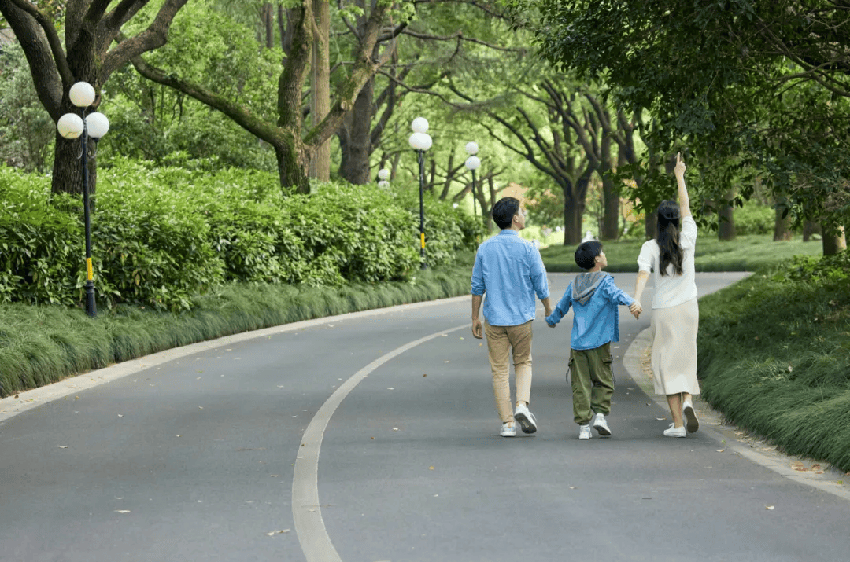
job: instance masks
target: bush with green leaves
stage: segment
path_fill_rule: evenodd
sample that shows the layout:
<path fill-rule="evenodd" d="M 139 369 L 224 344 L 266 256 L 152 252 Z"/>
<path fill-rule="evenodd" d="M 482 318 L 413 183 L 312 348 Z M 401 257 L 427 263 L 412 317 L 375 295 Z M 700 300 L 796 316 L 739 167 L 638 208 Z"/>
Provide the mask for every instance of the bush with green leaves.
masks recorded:
<path fill-rule="evenodd" d="M 227 282 L 254 282 L 317 286 L 339 286 L 351 282 L 375 283 L 407 279 L 418 267 L 418 204 L 411 210 L 410 198 L 367 186 L 328 183 L 318 186 L 309 196 L 281 192 L 276 174 L 227 168 L 214 173 L 178 168 L 154 168 L 138 162 L 116 159 L 100 169 L 92 223 L 93 257 L 97 295 L 105 307 L 128 303 L 161 309 L 186 310 L 192 308 L 192 297 Z M 0 167 L 0 302 L 82 304 L 85 284 L 83 215 L 81 202 L 69 196 L 50 196 L 49 178 Z M 430 200 L 426 210 L 429 266 L 452 263 L 460 251 L 473 249 L 477 228 L 474 220 L 444 202 Z"/>

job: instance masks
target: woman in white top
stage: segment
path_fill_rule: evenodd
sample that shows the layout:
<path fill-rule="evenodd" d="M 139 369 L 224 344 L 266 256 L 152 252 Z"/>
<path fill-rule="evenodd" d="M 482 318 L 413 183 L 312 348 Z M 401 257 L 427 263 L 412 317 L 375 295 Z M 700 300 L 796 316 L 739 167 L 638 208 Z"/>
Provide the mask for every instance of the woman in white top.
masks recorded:
<path fill-rule="evenodd" d="M 674 170 L 678 185 L 678 204 L 672 201 L 663 201 L 657 212 L 657 238 L 644 243 L 638 258 L 639 272 L 633 297 L 639 302 L 650 273 L 654 273 L 655 292 L 652 305 L 653 313 L 652 323 L 653 339 L 651 362 L 656 393 L 667 396 L 673 422 L 663 434 L 670 437 L 686 437 L 688 432 L 697 432 L 699 425 L 692 403 L 692 396 L 700 393 L 697 377 L 697 335 L 699 316 L 695 278 L 694 261 L 697 227 L 690 210 L 689 199 L 684 178 L 686 167 L 679 153 Z"/>

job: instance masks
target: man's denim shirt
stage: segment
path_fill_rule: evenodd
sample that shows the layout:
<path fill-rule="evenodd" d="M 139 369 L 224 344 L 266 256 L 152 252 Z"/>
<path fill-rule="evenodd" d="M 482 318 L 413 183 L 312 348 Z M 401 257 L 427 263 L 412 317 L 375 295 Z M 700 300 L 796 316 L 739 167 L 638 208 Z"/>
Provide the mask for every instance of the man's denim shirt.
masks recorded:
<path fill-rule="evenodd" d="M 529 242 L 522 239 L 517 230 L 507 229 L 481 244 L 477 252 L 471 280 L 471 294 L 480 296 L 486 294 L 483 307 L 483 314 L 488 323 L 495 326 L 511 326 L 520 325 L 534 319 L 536 306 L 535 293 L 540 300 L 549 297 L 549 288 L 545 269 L 539 251 Z"/>

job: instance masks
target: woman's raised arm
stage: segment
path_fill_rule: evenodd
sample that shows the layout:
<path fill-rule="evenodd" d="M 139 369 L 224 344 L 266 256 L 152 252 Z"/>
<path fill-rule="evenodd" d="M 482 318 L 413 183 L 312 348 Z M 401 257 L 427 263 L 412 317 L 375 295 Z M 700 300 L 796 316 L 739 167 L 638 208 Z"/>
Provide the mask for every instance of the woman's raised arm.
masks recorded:
<path fill-rule="evenodd" d="M 691 212 L 689 204 L 689 197 L 685 182 L 684 175 L 686 168 L 685 164 L 682 160 L 680 151 L 677 154 L 677 161 L 674 170 L 674 174 L 677 180 L 678 186 L 678 201 L 680 209 L 680 217 L 683 218 L 691 215 Z"/>

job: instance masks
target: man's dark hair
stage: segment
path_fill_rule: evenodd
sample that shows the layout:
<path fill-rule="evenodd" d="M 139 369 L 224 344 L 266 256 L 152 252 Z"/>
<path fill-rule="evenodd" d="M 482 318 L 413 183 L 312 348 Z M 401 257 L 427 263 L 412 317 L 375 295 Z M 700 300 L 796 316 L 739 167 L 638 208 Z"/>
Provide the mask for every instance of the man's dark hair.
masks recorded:
<path fill-rule="evenodd" d="M 493 221 L 503 230 L 511 227 L 513 217 L 519 212 L 520 205 L 519 200 L 513 197 L 504 197 L 497 202 L 493 207 L 492 212 Z"/>
<path fill-rule="evenodd" d="M 601 254 L 603 246 L 599 241 L 588 241 L 579 245 L 575 253 L 575 261 L 577 265 L 583 269 L 588 270 L 592 269 L 595 264 L 595 258 Z"/>

